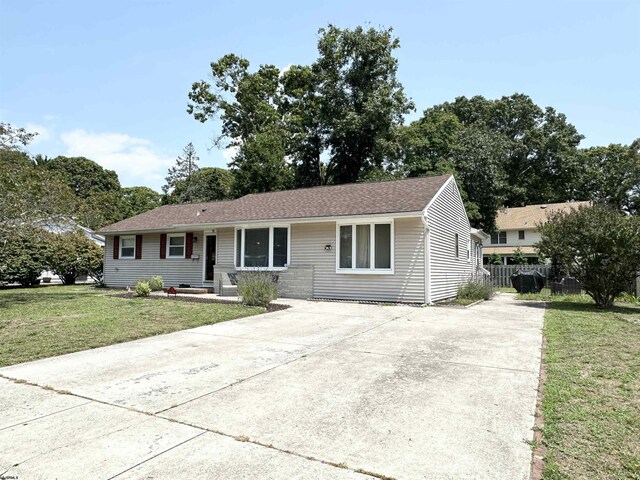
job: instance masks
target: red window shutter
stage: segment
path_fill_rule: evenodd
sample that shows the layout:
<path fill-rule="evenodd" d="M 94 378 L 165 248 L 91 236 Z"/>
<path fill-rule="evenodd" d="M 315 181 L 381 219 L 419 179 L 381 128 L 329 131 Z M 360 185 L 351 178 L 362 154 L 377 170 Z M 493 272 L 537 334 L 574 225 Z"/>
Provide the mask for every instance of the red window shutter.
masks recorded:
<path fill-rule="evenodd" d="M 188 232 L 187 234 L 186 232 L 185 244 L 186 242 L 185 249 L 185 258 L 190 259 L 192 255 L 193 251 L 193 234 L 192 232 Z"/>
<path fill-rule="evenodd" d="M 167 238 L 167 234 L 161 234 L 160 239 L 160 259 L 166 259 L 166 252 Z"/>
<path fill-rule="evenodd" d="M 114 236 L 113 239 L 113 259 L 118 259 L 119 257 L 119 236 Z"/>
<path fill-rule="evenodd" d="M 135 259 L 137 259 L 137 260 L 142 258 L 142 235 L 136 235 L 135 248 Z"/>

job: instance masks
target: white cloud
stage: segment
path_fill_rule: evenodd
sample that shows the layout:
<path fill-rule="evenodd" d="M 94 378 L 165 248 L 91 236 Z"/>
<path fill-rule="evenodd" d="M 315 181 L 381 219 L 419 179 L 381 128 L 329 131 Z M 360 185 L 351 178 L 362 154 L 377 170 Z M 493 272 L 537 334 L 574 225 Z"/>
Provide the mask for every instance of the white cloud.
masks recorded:
<path fill-rule="evenodd" d="M 45 142 L 51 140 L 53 136 L 50 130 L 46 127 L 42 125 L 33 123 L 27 123 L 24 128 L 27 132 L 32 133 L 39 133 L 34 138 L 31 143 L 33 145 L 41 142 Z"/>
<path fill-rule="evenodd" d="M 239 151 L 239 147 L 235 146 L 232 146 L 222 150 L 222 155 L 226 162 L 228 163 L 232 161 Z"/>
<path fill-rule="evenodd" d="M 281 69 L 280 68 L 280 72 L 279 76 L 281 77 L 286 73 L 292 68 L 293 64 L 288 64 L 288 65 Z"/>
<path fill-rule="evenodd" d="M 83 156 L 96 162 L 105 168 L 117 171 L 122 186 L 131 186 L 144 185 L 158 190 L 163 183 L 168 167 L 175 161 L 175 157 L 168 157 L 158 152 L 149 140 L 133 137 L 126 134 L 105 132 L 101 133 L 88 132 L 80 128 L 72 131 L 61 134 L 61 139 L 67 149 L 65 156 Z"/>

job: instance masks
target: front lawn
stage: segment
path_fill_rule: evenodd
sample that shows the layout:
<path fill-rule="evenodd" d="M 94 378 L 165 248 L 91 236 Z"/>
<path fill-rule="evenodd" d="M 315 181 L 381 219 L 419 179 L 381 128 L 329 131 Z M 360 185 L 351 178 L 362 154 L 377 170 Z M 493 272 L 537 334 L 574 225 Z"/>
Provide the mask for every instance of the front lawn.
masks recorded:
<path fill-rule="evenodd" d="M 96 289 L 90 286 L 76 286 L 62 287 L 55 286 L 26 289 L 14 289 L 0 290 L 0 367 L 28 361 L 107 345 L 233 319 L 264 312 L 259 308 L 250 308 L 239 305 L 190 303 L 166 299 L 161 300 L 138 298 L 113 298 L 114 291 Z"/>
<path fill-rule="evenodd" d="M 544 416 L 543 443 L 547 447 L 544 472 L 544 480 L 593 478 L 602 479 L 640 479 L 640 307 L 621 303 L 610 310 L 603 310 L 596 307 L 587 299 L 577 296 L 570 299 L 551 297 L 545 317 L 545 333 L 547 344 L 544 362 L 547 377 L 544 389 L 543 412 Z"/>

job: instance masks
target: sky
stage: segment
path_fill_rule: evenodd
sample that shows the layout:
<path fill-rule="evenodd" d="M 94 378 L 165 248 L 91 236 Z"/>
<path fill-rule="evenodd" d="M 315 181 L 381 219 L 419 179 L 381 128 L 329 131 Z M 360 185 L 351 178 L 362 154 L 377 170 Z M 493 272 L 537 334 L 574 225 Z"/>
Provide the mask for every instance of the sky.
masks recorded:
<path fill-rule="evenodd" d="M 247 58 L 253 67 L 268 63 L 284 69 L 293 64 L 310 64 L 317 58 L 317 30 L 330 23 L 340 27 L 392 27 L 400 40 L 398 77 L 417 109 L 406 121 L 417 119 L 426 108 L 462 95 L 495 98 L 519 92 L 529 95 L 538 105 L 555 107 L 586 137 L 581 146 L 629 143 L 640 136 L 640 0 L 580 1 L 376 1 L 199 1 L 139 0 L 99 2 L 81 1 L 0 0 L 0 121 L 40 133 L 29 149 L 32 154 L 85 156 L 118 173 L 123 186 L 145 185 L 159 190 L 168 169 L 187 143 L 192 141 L 200 158 L 200 166 L 226 166 L 233 153 L 213 146 L 212 140 L 219 132 L 219 122 L 198 123 L 186 111 L 191 83 L 210 77 L 209 63 L 230 52 Z"/>

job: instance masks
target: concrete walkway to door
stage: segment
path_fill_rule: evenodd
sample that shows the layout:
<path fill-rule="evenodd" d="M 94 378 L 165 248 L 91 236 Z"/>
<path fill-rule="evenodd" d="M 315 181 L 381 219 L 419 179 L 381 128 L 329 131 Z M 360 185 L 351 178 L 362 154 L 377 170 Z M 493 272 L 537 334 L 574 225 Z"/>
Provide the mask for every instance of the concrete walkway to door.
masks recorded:
<path fill-rule="evenodd" d="M 466 309 L 455 308 L 363 305 L 347 303 L 293 301 L 290 309 L 0 369 L 0 474 L 23 478 L 208 478 L 313 479 L 326 478 L 525 479 L 529 478 L 530 448 L 540 357 L 543 306 L 515 301 L 512 295 L 501 294 L 491 301 Z"/>

